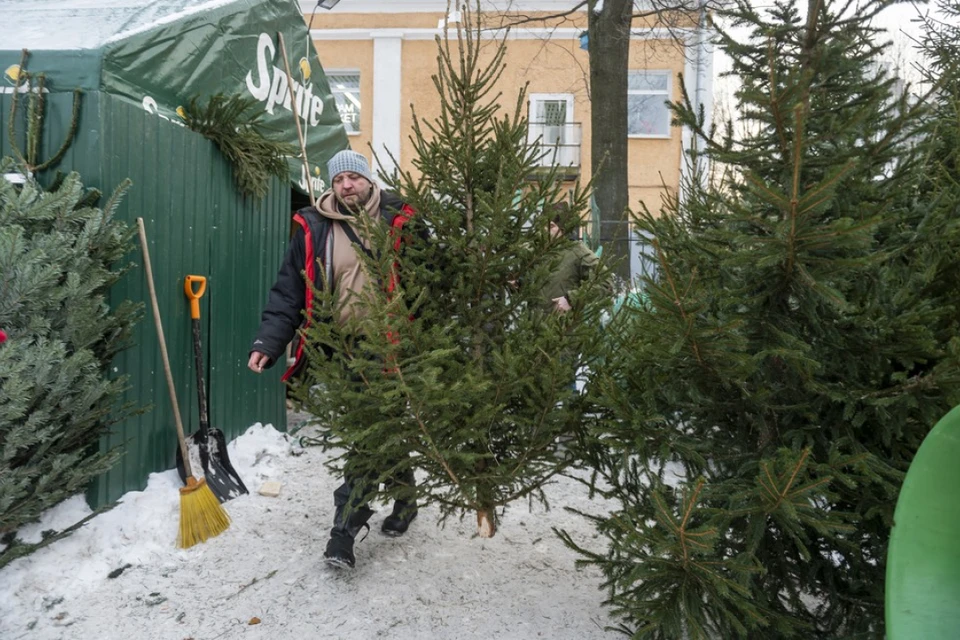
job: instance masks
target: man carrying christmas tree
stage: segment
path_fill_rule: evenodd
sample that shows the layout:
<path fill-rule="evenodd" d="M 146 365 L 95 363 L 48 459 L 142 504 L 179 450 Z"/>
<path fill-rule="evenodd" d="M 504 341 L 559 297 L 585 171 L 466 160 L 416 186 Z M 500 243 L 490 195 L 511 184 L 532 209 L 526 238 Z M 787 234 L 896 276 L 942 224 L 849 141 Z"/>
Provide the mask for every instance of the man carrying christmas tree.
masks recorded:
<path fill-rule="evenodd" d="M 402 227 L 413 216 L 413 210 L 394 194 L 381 189 L 374 180 L 367 159 L 356 151 L 344 150 L 333 156 L 327 164 L 332 187 L 319 197 L 316 208 L 308 207 L 295 214 L 294 219 L 300 226 L 289 245 L 276 281 L 271 290 L 249 358 L 248 367 L 258 374 L 276 362 L 301 326 L 306 330 L 311 320 L 310 311 L 315 292 L 305 284 L 304 271 L 317 291 L 323 291 L 327 281 L 337 302 L 331 321 L 341 326 L 357 318 L 362 306 L 355 303 L 369 280 L 359 250 L 370 253 L 371 238 L 361 238 L 364 226 L 359 216 L 368 216 L 389 226 L 394 248 L 400 249 Z M 354 477 L 347 470 L 344 483 L 334 492 L 335 516 L 331 536 L 324 555 L 331 564 L 354 567 L 354 539 L 374 512 L 367 505 L 369 480 L 366 476 Z M 395 502 L 392 513 L 382 523 L 382 533 L 392 536 L 402 535 L 417 514 L 413 472 L 409 469 L 393 480 L 395 484 L 403 489 Z M 296 361 L 283 376 L 284 381 L 301 373 L 304 367 L 304 338 L 302 332 L 296 350 Z M 389 282 L 384 285 L 391 289 L 395 283 Z"/>

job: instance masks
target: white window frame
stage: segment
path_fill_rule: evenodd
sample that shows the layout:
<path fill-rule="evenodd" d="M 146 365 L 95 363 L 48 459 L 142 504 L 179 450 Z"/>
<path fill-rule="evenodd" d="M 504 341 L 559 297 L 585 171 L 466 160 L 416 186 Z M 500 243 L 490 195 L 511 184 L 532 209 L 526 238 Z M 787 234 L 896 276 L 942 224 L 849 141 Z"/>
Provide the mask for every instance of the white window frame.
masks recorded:
<path fill-rule="evenodd" d="M 653 69 L 629 69 L 628 74 L 640 73 L 644 74 L 665 76 L 667 81 L 665 90 L 632 90 L 628 89 L 628 102 L 631 95 L 653 95 L 662 96 L 664 102 L 672 99 L 672 74 L 669 70 Z M 665 129 L 666 133 L 661 134 L 629 133 L 629 119 L 628 122 L 628 137 L 634 139 L 669 139 L 671 136 L 671 111 L 667 109 L 665 115 Z"/>
<path fill-rule="evenodd" d="M 573 94 L 565 93 L 528 93 L 529 101 L 529 113 L 532 120 L 534 112 L 534 105 L 536 102 L 557 101 L 565 101 L 567 104 L 566 114 L 567 112 L 567 123 L 574 123 L 574 98 Z"/>
<path fill-rule="evenodd" d="M 536 110 L 535 106 L 538 102 L 559 101 L 566 101 L 566 120 L 563 126 L 563 140 L 560 145 L 578 145 L 577 152 L 577 163 L 579 167 L 579 140 L 574 141 L 572 127 L 566 125 L 574 125 L 574 94 L 562 93 L 529 93 L 528 98 L 528 124 L 543 125 L 533 120 Z M 559 166 L 563 166 L 563 162 L 566 158 L 565 147 L 558 150 L 560 157 L 544 157 L 537 163 L 541 166 L 551 166 L 556 162 L 560 162 Z M 537 141 L 541 136 L 536 134 L 540 128 L 528 126 L 528 140 L 530 144 L 544 144 Z M 566 140 L 567 136 L 571 136 L 571 140 Z"/>
<path fill-rule="evenodd" d="M 325 69 L 324 72 L 327 77 L 331 92 L 336 103 L 338 95 L 345 96 L 351 95 L 341 90 L 337 90 L 330 78 L 331 76 L 344 75 L 356 75 L 358 80 L 358 84 L 362 86 L 362 72 L 358 69 Z M 363 130 L 360 119 L 363 113 L 363 101 L 361 95 L 361 103 L 358 107 L 357 131 L 346 131 L 348 136 L 358 136 L 362 134 Z M 357 93 L 361 93 L 361 89 L 358 85 Z M 338 108 L 338 116 L 339 114 L 339 106 Z"/>

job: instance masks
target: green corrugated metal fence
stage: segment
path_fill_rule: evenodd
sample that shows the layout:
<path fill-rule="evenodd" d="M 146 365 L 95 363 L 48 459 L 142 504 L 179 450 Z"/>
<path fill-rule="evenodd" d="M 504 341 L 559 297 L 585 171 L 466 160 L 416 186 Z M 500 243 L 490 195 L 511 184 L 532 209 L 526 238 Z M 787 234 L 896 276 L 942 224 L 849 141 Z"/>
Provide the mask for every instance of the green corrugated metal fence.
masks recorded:
<path fill-rule="evenodd" d="M 84 94 L 76 139 L 58 169 L 79 171 L 86 185 L 103 191 L 102 205 L 125 177 L 134 181 L 116 216 L 132 225 L 143 216 L 148 233 L 157 292 L 184 426 L 191 433 L 199 426 L 190 319 L 182 287 L 184 276 L 191 273 L 208 277 L 208 290 L 200 304 L 211 421 L 232 440 L 255 422 L 271 423 L 280 430 L 286 429 L 284 394 L 280 366 L 260 376 L 246 370 L 247 351 L 288 239 L 290 215 L 290 187 L 276 180 L 263 201 L 244 198 L 235 190 L 230 166 L 213 144 L 197 134 L 105 93 Z M 125 400 L 150 410 L 114 426 L 111 435 L 103 440 L 103 448 L 124 446 L 127 452 L 117 466 L 92 486 L 88 496 L 95 506 L 116 499 L 127 491 L 145 488 L 148 473 L 173 468 L 176 438 L 155 331 L 148 311 L 134 332 L 135 346 L 119 355 L 111 365 L 113 374 L 130 376 Z M 45 158 L 58 147 L 69 125 L 71 94 L 57 93 L 48 95 L 44 148 Z M 128 256 L 135 265 L 111 292 L 112 302 L 128 299 L 150 304 L 138 248 Z M 0 153 L 9 154 L 6 128 L 11 96 L 0 95 Z"/>
<path fill-rule="evenodd" d="M 234 187 L 231 168 L 212 143 L 185 128 L 166 121 L 111 96 L 102 96 L 102 124 L 106 134 L 100 143 L 104 183 L 115 184 L 129 176 L 135 183 L 118 215 L 131 222 L 143 216 L 148 233 L 155 280 L 184 426 L 191 433 L 199 427 L 190 317 L 182 286 L 185 274 L 203 275 L 208 278 L 208 289 L 201 303 L 201 320 L 211 422 L 233 440 L 255 422 L 268 422 L 285 430 L 284 394 L 277 371 L 260 377 L 246 370 L 247 351 L 259 321 L 259 314 L 285 247 L 289 225 L 290 188 L 276 180 L 263 202 L 241 197 Z M 136 332 L 138 347 L 119 356 L 117 368 L 131 375 L 131 400 L 155 405 L 151 413 L 120 425 L 111 443 L 131 442 L 128 457 L 95 488 L 96 501 L 113 499 L 141 481 L 144 463 L 153 471 L 172 468 L 176 443 L 172 413 L 167 400 L 159 349 L 152 323 L 146 317 Z M 128 274 L 114 292 L 115 299 L 147 300 L 144 273 L 139 267 Z"/>

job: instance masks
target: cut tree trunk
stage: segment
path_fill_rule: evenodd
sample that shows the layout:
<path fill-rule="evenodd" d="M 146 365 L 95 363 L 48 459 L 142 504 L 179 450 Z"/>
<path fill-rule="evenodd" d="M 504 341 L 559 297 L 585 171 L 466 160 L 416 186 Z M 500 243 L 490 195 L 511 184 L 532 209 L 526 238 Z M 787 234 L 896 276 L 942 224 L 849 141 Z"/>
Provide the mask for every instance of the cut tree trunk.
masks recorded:
<path fill-rule="evenodd" d="M 492 538 L 496 532 L 496 527 L 493 508 L 488 508 L 486 509 L 480 509 L 477 511 L 478 535 L 482 538 Z"/>

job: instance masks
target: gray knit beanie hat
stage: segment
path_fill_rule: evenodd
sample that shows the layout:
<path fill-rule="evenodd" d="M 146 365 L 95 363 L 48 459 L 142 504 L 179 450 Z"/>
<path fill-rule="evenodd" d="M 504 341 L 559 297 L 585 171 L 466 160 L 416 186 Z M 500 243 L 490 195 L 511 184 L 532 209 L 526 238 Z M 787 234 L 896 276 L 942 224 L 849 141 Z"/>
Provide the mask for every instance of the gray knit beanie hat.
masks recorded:
<path fill-rule="evenodd" d="M 374 184 L 374 180 L 367 159 L 359 153 L 351 150 L 342 150 L 333 156 L 328 162 L 328 172 L 331 183 L 338 174 L 345 172 L 352 172 L 362 176 Z"/>

